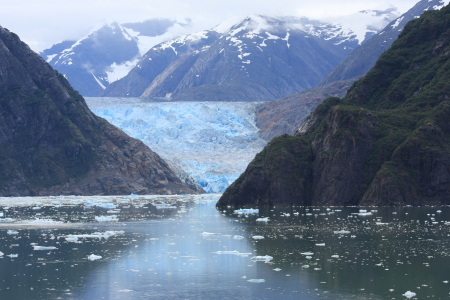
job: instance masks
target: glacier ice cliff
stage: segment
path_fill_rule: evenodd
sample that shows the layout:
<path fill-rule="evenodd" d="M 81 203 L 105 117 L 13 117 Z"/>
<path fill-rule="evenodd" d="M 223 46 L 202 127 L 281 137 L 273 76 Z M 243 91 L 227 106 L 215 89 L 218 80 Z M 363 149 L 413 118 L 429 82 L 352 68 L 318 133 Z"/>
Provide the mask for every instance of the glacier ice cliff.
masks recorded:
<path fill-rule="evenodd" d="M 242 172 L 255 155 L 266 145 L 266 141 L 260 138 L 255 123 L 255 108 L 259 103 L 253 102 L 150 102 L 137 98 L 87 97 L 86 102 L 93 112 L 121 129 L 131 136 L 139 139 L 149 146 L 169 163 L 180 167 L 198 183 L 206 192 L 213 193 L 223 192 Z"/>

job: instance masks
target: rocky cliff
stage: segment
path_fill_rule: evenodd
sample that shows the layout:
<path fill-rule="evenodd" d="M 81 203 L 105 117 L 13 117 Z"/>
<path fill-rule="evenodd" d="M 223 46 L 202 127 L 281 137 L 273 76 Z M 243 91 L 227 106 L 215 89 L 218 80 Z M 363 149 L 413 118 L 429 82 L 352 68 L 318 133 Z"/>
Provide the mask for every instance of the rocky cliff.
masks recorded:
<path fill-rule="evenodd" d="M 80 194 L 86 195 L 99 194 L 149 194 L 192 193 L 196 192 L 181 182 L 163 160 L 140 141 L 131 138 L 104 120 L 95 116 L 88 108 L 83 98 L 72 88 L 64 77 L 55 71 L 15 35 L 4 28 L 0 27 L 0 196 Z"/>
<path fill-rule="evenodd" d="M 397 41 L 379 59 L 373 69 L 360 80 L 355 83 L 344 98 L 328 98 L 305 121 L 294 136 L 285 135 L 272 140 L 264 150 L 255 157 L 246 170 L 224 193 L 217 205 L 274 205 L 278 204 L 301 205 L 397 205 L 450 204 L 450 198 L 450 23 L 450 5 L 438 11 L 427 11 L 419 18 L 408 23 Z"/>
<path fill-rule="evenodd" d="M 256 110 L 255 119 L 257 127 L 261 130 L 259 133 L 262 138 L 268 141 L 283 134 L 288 134 L 293 135 L 304 121 L 315 109 L 325 99 L 329 97 L 343 97 L 351 86 L 358 78 L 347 80 L 337 81 L 327 85 L 313 88 L 262 104 Z"/>

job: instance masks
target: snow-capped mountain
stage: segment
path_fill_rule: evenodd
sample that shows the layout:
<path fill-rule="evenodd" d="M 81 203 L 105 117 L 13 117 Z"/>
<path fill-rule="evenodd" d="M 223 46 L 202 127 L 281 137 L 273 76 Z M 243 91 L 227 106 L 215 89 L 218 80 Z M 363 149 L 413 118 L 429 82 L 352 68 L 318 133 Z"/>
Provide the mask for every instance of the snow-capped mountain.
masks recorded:
<path fill-rule="evenodd" d="M 339 80 L 346 80 L 360 76 L 362 76 L 370 70 L 383 52 L 387 50 L 397 38 L 405 26 L 409 21 L 419 17 L 424 11 L 439 9 L 448 4 L 450 0 L 421 0 L 413 7 L 405 13 L 393 20 L 384 28 L 370 39 L 359 47 L 348 56 L 338 65 L 321 81 L 320 85 L 323 86 Z"/>
<path fill-rule="evenodd" d="M 355 81 L 369 71 L 383 52 L 389 48 L 402 31 L 408 21 L 418 18 L 425 11 L 439 9 L 450 2 L 450 0 L 441 1 L 437 0 L 422 0 L 409 10 L 396 19 L 391 22 L 383 29 L 369 40 L 365 42 L 344 60 L 327 76 L 324 79 L 318 87 L 287 96 L 287 97 L 268 102 L 257 109 L 256 116 L 256 123 L 260 131 L 260 135 L 264 138 L 268 140 L 283 134 L 288 134 L 293 135 L 311 112 L 326 98 L 332 96 L 343 97 Z"/>
<path fill-rule="evenodd" d="M 111 83 L 125 76 L 136 64 L 141 57 L 145 53 L 153 46 L 161 42 L 172 38 L 181 33 L 186 25 L 172 20 L 164 19 L 153 19 L 142 22 L 120 24 L 116 22 L 105 23 L 98 26 L 84 37 L 77 41 L 65 41 L 55 45 L 39 54 L 53 67 L 66 77 L 75 89 L 85 96 L 94 96 L 99 94 Z"/>
<path fill-rule="evenodd" d="M 333 68 L 355 48 L 381 24 L 386 24 L 397 15 L 392 8 L 384 12 L 361 12 L 367 19 L 363 26 L 359 23 L 358 29 L 353 30 L 341 22 L 329 23 L 305 18 L 289 17 L 272 17 L 257 15 L 252 15 L 244 19 L 227 21 L 209 30 L 171 40 L 155 46 L 147 52 L 127 76 L 110 85 L 104 92 L 103 96 L 138 97 L 150 97 L 165 98 L 172 101 L 185 100 L 206 101 L 210 100 L 229 101 L 265 101 L 275 99 L 313 87 Z M 361 27 L 366 28 L 361 34 Z"/>

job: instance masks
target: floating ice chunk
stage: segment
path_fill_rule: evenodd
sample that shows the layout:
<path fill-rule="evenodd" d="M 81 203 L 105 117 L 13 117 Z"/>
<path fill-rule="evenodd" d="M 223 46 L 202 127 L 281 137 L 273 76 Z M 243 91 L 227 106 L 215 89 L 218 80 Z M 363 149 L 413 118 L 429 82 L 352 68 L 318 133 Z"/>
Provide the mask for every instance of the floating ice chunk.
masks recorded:
<path fill-rule="evenodd" d="M 339 255 L 333 255 L 330 257 L 335 258 L 339 258 Z"/>
<path fill-rule="evenodd" d="M 124 234 L 124 231 L 106 231 L 104 232 L 95 232 L 91 234 L 68 235 L 66 236 L 65 237 L 66 241 L 73 242 L 77 242 L 79 238 L 94 238 L 103 239 L 101 238 L 107 239 L 112 236 L 115 235 L 119 235 Z"/>
<path fill-rule="evenodd" d="M 34 249 L 32 250 L 53 250 L 57 249 L 56 247 L 52 246 L 42 246 L 34 245 L 33 247 Z"/>
<path fill-rule="evenodd" d="M 206 236 L 216 236 L 221 234 L 219 233 L 212 233 L 208 232 L 204 232 L 202 233 L 201 234 L 201 235 Z"/>
<path fill-rule="evenodd" d="M 359 212 L 358 215 L 361 216 L 367 216 L 372 215 L 372 212 Z"/>
<path fill-rule="evenodd" d="M 307 265 L 303 265 L 302 268 L 309 268 L 311 266 Z"/>
<path fill-rule="evenodd" d="M 17 258 L 18 256 L 18 254 L 10 254 L 6 256 L 9 256 L 7 257 L 13 258 Z"/>
<path fill-rule="evenodd" d="M 299 254 L 309 256 L 314 255 L 314 253 L 310 252 L 304 252 Z"/>
<path fill-rule="evenodd" d="M 334 234 L 348 234 L 351 232 L 346 230 L 341 230 L 339 231 L 334 231 Z"/>
<path fill-rule="evenodd" d="M 265 279 L 250 279 L 246 281 L 249 281 L 247 282 L 256 283 L 261 283 L 265 282 Z"/>
<path fill-rule="evenodd" d="M 272 269 L 277 272 L 278 272 L 282 270 L 283 269 L 278 268 L 274 268 L 276 269 Z"/>
<path fill-rule="evenodd" d="M 78 237 L 76 236 L 70 236 L 69 238 L 69 236 L 64 239 L 68 242 L 80 243 L 82 242 L 78 241 Z"/>
<path fill-rule="evenodd" d="M 256 235 L 251 237 L 254 239 L 264 239 L 264 236 Z"/>
<path fill-rule="evenodd" d="M 120 220 L 117 217 L 117 215 L 113 215 L 109 216 L 95 216 L 95 220 L 98 222 L 117 222 Z"/>
<path fill-rule="evenodd" d="M 272 260 L 274 258 L 271 256 L 266 255 L 264 256 L 255 256 L 250 259 L 253 261 L 263 261 L 268 262 Z"/>
<path fill-rule="evenodd" d="M 408 298 L 408 299 L 413 297 L 416 296 L 416 293 L 409 291 L 405 292 L 407 293 L 401 294 L 404 296 Z"/>
<path fill-rule="evenodd" d="M 57 221 L 50 219 L 42 219 L 36 218 L 33 220 L 27 220 L 21 221 L 25 223 L 42 224 L 47 224 L 60 223 L 64 223 L 61 221 Z"/>
<path fill-rule="evenodd" d="M 259 209 L 240 209 L 238 210 L 234 210 L 234 213 L 239 214 L 257 214 L 259 213 Z"/>
<path fill-rule="evenodd" d="M 4 254 L 4 253 L 0 251 L 0 256 L 1 258 Z"/>
<path fill-rule="evenodd" d="M 15 219 L 9 218 L 0 218 L 0 223 L 10 223 L 15 221 Z"/>
<path fill-rule="evenodd" d="M 233 239 L 240 240 L 240 239 L 244 239 L 244 237 L 239 235 L 235 235 L 234 234 Z"/>
<path fill-rule="evenodd" d="M 325 243 L 317 243 L 319 244 L 314 244 L 317 246 L 325 246 Z"/>
<path fill-rule="evenodd" d="M 259 222 L 268 222 L 269 220 L 269 218 L 267 217 L 263 217 L 265 218 L 257 218 L 256 221 Z"/>
<path fill-rule="evenodd" d="M 10 230 L 8 230 L 7 233 L 9 235 L 15 235 L 19 233 L 18 231 Z"/>
<path fill-rule="evenodd" d="M 240 253 L 239 251 L 233 250 L 235 251 L 217 251 L 212 253 L 219 254 L 228 254 L 235 255 L 243 257 L 247 257 L 251 255 L 253 253 Z"/>
<path fill-rule="evenodd" d="M 92 254 L 88 256 L 88 259 L 92 261 L 97 260 L 102 258 L 102 256 Z"/>

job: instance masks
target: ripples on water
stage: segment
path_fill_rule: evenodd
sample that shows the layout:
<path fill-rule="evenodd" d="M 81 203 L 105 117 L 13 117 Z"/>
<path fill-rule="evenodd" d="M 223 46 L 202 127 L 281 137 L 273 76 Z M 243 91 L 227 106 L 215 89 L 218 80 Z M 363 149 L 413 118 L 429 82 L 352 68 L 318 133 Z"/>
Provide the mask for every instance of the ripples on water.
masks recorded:
<path fill-rule="evenodd" d="M 207 195 L 195 196 L 0 198 L 0 299 L 266 299 L 447 299 L 450 295 L 450 244 L 450 207 L 359 208 L 355 207 L 308 207 L 280 208 L 239 211 L 231 207 L 218 212 L 214 206 L 220 195 Z"/>

